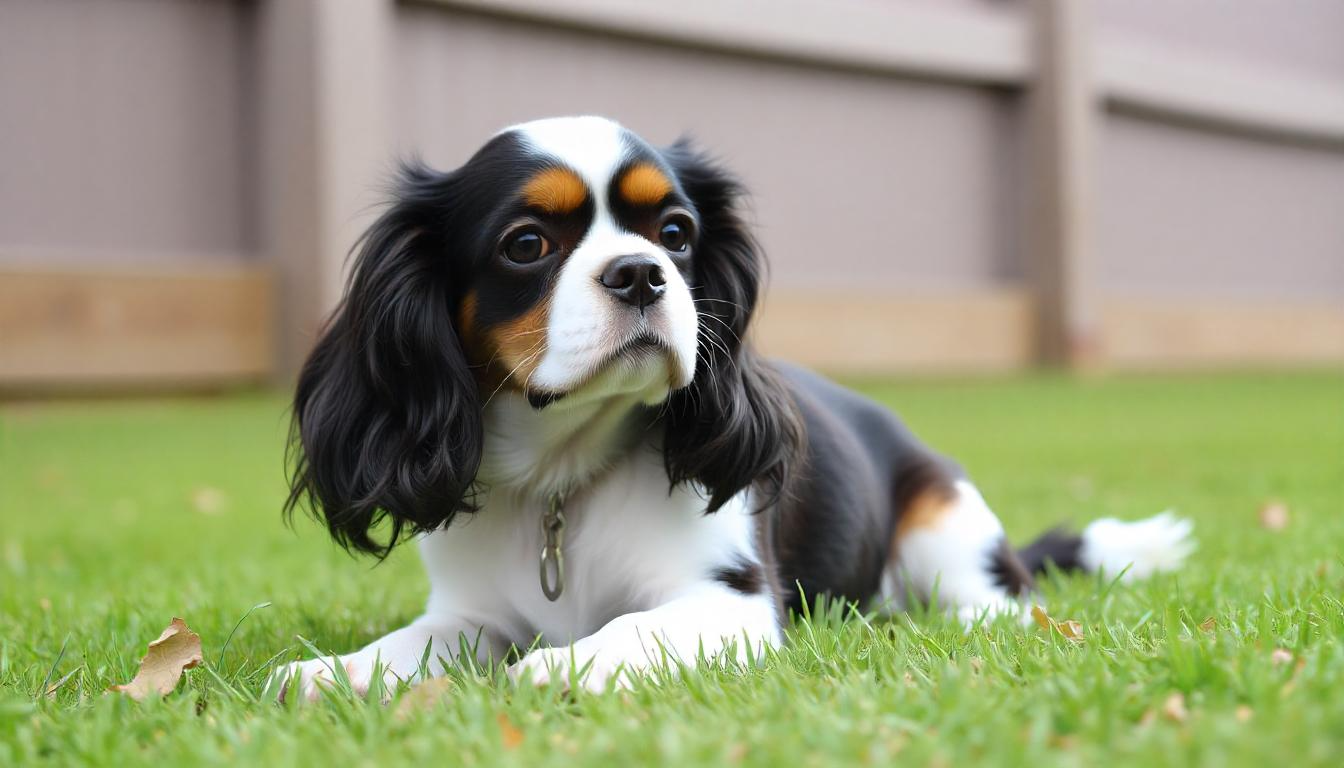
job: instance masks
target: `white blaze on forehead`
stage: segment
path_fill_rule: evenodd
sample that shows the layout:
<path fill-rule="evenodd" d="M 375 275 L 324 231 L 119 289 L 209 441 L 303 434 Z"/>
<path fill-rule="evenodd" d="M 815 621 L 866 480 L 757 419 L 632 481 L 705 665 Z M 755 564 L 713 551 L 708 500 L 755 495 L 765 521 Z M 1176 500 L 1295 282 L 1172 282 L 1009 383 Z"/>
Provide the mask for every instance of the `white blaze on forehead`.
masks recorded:
<path fill-rule="evenodd" d="M 518 133 L 531 150 L 553 157 L 577 172 L 588 186 L 600 211 L 605 211 L 606 190 L 612 177 L 627 155 L 628 146 L 625 140 L 625 129 L 616 122 L 601 117 L 585 116 L 542 119 L 512 126 L 504 131 Z"/>
<path fill-rule="evenodd" d="M 559 162 L 580 175 L 594 201 L 594 218 L 575 249 L 566 258 L 551 295 L 546 335 L 547 347 L 527 386 L 564 392 L 587 379 L 612 351 L 640 334 L 656 333 L 675 350 L 678 387 L 689 382 L 694 373 L 699 323 L 689 287 L 667 254 L 652 241 L 623 227 L 608 208 L 608 190 L 613 177 L 629 157 L 631 147 L 623 126 L 602 117 L 563 117 L 528 122 L 504 129 L 521 137 L 526 150 Z M 667 281 L 664 296 L 648 315 L 635 320 L 600 287 L 600 273 L 614 257 L 639 254 L 657 260 Z"/>

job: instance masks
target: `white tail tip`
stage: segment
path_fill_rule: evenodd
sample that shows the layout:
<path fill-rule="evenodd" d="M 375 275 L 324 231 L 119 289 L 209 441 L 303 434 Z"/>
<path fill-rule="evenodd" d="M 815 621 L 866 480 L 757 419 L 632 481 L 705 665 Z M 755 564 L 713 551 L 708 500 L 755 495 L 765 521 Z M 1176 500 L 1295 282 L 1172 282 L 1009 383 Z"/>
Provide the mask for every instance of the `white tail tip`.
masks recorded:
<path fill-rule="evenodd" d="M 1121 576 L 1122 581 L 1132 581 L 1146 578 L 1156 573 L 1176 570 L 1195 548 L 1192 522 L 1168 511 L 1143 520 L 1129 522 L 1111 518 L 1100 519 L 1088 525 L 1083 532 L 1083 547 L 1079 557 L 1088 572 L 1102 572 L 1111 576 Z"/>

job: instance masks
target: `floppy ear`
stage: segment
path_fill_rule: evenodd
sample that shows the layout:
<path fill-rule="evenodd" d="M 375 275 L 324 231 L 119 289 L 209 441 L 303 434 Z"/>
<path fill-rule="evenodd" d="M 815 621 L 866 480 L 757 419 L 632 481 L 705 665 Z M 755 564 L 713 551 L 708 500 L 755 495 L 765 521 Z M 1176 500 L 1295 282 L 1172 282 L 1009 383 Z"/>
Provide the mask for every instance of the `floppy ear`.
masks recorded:
<path fill-rule="evenodd" d="M 804 429 L 795 403 L 778 374 L 744 341 L 765 277 L 765 263 L 738 210 L 743 191 L 738 182 L 683 139 L 663 153 L 699 213 L 700 229 L 694 248 L 692 290 L 698 313 L 699 345 L 695 376 L 691 385 L 673 395 L 665 416 L 665 462 L 671 482 L 698 481 L 709 493 L 708 511 L 715 511 L 740 491 L 754 484 L 763 495 L 757 499 L 761 508 L 775 501 L 787 487 L 792 458 L 800 454 Z"/>
<path fill-rule="evenodd" d="M 481 455 L 482 428 L 478 389 L 463 353 L 452 319 L 460 300 L 460 265 L 449 253 L 455 178 L 416 164 L 402 167 L 394 203 L 361 237 L 344 297 L 300 373 L 294 405 L 290 445 L 290 491 L 285 513 L 303 505 L 325 522 L 334 538 L 344 546 L 384 557 L 404 534 L 428 531 L 446 524 L 457 512 L 474 510 L 470 493 Z M 391 527 L 384 541 L 375 540 L 370 531 L 386 517 Z"/>

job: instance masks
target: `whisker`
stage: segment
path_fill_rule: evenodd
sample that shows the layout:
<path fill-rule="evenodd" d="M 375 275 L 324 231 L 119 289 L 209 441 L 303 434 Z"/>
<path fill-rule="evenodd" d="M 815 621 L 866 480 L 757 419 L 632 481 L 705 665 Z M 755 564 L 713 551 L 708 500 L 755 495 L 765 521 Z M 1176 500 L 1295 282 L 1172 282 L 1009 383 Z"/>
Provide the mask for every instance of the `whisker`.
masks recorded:
<path fill-rule="evenodd" d="M 720 299 L 705 297 L 692 297 L 692 301 L 696 303 L 715 303 L 726 304 L 739 310 L 743 309 L 741 305 L 731 301 Z"/>
<path fill-rule="evenodd" d="M 741 343 L 741 340 L 737 333 L 727 322 L 716 316 L 711 314 L 700 314 L 699 316 L 708 319 L 712 319 L 718 322 L 734 336 L 738 343 Z"/>
<path fill-rule="evenodd" d="M 711 340 L 716 343 L 717 349 L 723 353 L 725 357 L 731 359 L 732 356 L 726 344 L 711 327 L 704 327 L 702 330 L 707 334 L 703 337 L 707 340 Z"/>
<path fill-rule="evenodd" d="M 502 379 L 500 383 L 490 395 L 482 406 L 483 409 L 491 403 L 493 399 L 517 371 L 522 367 L 541 354 L 544 350 L 539 348 L 544 344 L 544 339 L 531 348 L 526 356 Z M 530 379 L 531 373 L 529 373 L 528 381 Z"/>

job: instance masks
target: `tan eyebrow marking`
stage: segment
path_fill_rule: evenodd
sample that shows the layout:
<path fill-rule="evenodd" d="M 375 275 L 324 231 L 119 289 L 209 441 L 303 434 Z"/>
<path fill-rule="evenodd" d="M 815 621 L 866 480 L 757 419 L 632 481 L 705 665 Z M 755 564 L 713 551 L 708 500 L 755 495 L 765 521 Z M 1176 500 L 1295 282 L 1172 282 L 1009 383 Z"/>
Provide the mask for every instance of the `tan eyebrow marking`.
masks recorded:
<path fill-rule="evenodd" d="M 523 188 L 522 195 L 526 203 L 541 210 L 545 213 L 555 215 L 569 213 L 579 208 L 587 197 L 587 189 L 583 182 L 574 171 L 564 168 L 546 168 L 532 178 Z"/>
<path fill-rule="evenodd" d="M 660 203 L 672 190 L 672 183 L 659 168 L 648 162 L 641 162 L 629 168 L 619 181 L 619 192 L 623 199 L 633 205 L 649 206 Z"/>

